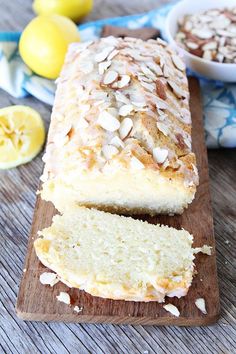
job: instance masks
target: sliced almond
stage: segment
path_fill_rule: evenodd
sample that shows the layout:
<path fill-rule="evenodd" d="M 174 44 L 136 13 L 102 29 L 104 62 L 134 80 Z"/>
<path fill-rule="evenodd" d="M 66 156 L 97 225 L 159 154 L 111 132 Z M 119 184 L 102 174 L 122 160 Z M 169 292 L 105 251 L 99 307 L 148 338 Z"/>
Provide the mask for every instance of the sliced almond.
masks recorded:
<path fill-rule="evenodd" d="M 156 81 L 156 92 L 159 97 L 164 100 L 166 100 L 167 99 L 166 90 L 165 84 L 160 80 L 158 78 Z"/>
<path fill-rule="evenodd" d="M 123 94 L 121 92 L 117 91 L 115 93 L 116 100 L 123 103 L 128 104 L 130 103 L 129 99 Z"/>
<path fill-rule="evenodd" d="M 167 65 L 165 64 L 164 63 L 163 70 L 163 74 L 165 78 L 168 78 L 170 76 L 170 72 Z"/>
<path fill-rule="evenodd" d="M 157 122 L 156 124 L 158 129 L 166 136 L 168 136 L 169 132 L 169 129 L 166 124 L 165 124 L 161 122 Z"/>
<path fill-rule="evenodd" d="M 119 110 L 119 115 L 124 117 L 128 115 L 132 112 L 134 108 L 132 104 L 127 104 L 122 106 L 121 106 Z"/>
<path fill-rule="evenodd" d="M 59 281 L 59 280 L 56 273 L 49 272 L 45 272 L 41 274 L 39 279 L 40 279 L 41 284 L 46 285 L 50 285 L 51 287 L 58 283 Z"/>
<path fill-rule="evenodd" d="M 64 292 L 60 292 L 60 293 L 57 297 L 56 295 L 57 300 L 64 303 L 69 305 L 71 302 L 70 295 L 68 293 Z"/>
<path fill-rule="evenodd" d="M 167 81 L 169 85 L 172 89 L 175 95 L 179 98 L 183 98 L 187 97 L 187 92 L 181 89 L 181 87 L 177 85 L 174 81 L 169 80 Z"/>
<path fill-rule="evenodd" d="M 114 132 L 115 131 L 119 129 L 120 125 L 120 123 L 118 119 L 111 114 L 106 111 L 102 111 L 99 115 L 97 122 L 102 128 L 108 131 Z"/>
<path fill-rule="evenodd" d="M 110 59 L 109 61 L 106 61 L 99 63 L 98 68 L 99 74 L 102 75 L 103 75 L 106 70 L 108 69 L 111 64 L 111 63 Z"/>
<path fill-rule="evenodd" d="M 83 311 L 83 307 L 75 306 L 73 310 L 74 311 L 78 313 L 82 312 Z"/>
<path fill-rule="evenodd" d="M 113 156 L 114 156 L 119 153 L 119 151 L 115 146 L 107 144 L 108 145 L 104 145 L 102 149 L 103 154 L 107 160 L 109 160 L 113 158 Z"/>
<path fill-rule="evenodd" d="M 151 92 L 153 92 L 155 89 L 155 85 L 153 84 L 148 83 L 144 82 L 141 81 L 140 84 L 141 82 L 141 86 L 142 86 L 147 90 Z"/>
<path fill-rule="evenodd" d="M 154 81 L 156 78 L 156 77 L 152 71 L 146 66 L 145 65 L 141 65 L 141 67 L 140 67 L 142 71 L 145 75 L 146 76 L 149 78 L 153 79 Z"/>
<path fill-rule="evenodd" d="M 126 87 L 129 83 L 131 78 L 130 77 L 129 75 L 121 75 L 121 77 L 119 81 L 117 83 L 118 88 L 122 88 Z"/>
<path fill-rule="evenodd" d="M 197 299 L 196 299 L 195 303 L 196 307 L 204 314 L 207 314 L 206 306 L 205 301 L 205 299 L 203 298 L 199 298 Z"/>
<path fill-rule="evenodd" d="M 84 74 L 88 74 L 92 72 L 94 68 L 94 64 L 90 61 L 85 61 L 87 62 L 80 62 L 79 64 L 79 68 Z"/>
<path fill-rule="evenodd" d="M 199 44 L 195 42 L 192 42 L 188 41 L 190 42 L 185 42 L 186 46 L 190 49 L 197 49 L 199 46 Z"/>
<path fill-rule="evenodd" d="M 179 317 L 180 313 L 177 307 L 172 304 L 167 304 L 163 306 L 164 309 L 172 314 L 177 317 Z"/>
<path fill-rule="evenodd" d="M 164 149 L 157 147 L 153 149 L 153 157 L 155 161 L 159 164 L 162 164 L 166 159 L 168 155 L 168 150 L 166 149 Z"/>
<path fill-rule="evenodd" d="M 213 32 L 207 29 L 193 29 L 191 32 L 199 38 L 202 39 L 209 39 L 213 37 Z"/>
<path fill-rule="evenodd" d="M 213 58 L 213 54 L 211 50 L 205 50 L 203 53 L 202 57 L 207 60 L 210 60 L 210 62 Z"/>
<path fill-rule="evenodd" d="M 119 52 L 120 51 L 116 49 L 114 50 L 108 55 L 107 59 L 110 60 L 114 58 Z"/>
<path fill-rule="evenodd" d="M 204 51 L 209 50 L 213 50 L 217 48 L 217 43 L 216 41 L 213 41 L 209 42 L 202 46 L 202 48 Z"/>
<path fill-rule="evenodd" d="M 118 73 L 116 71 L 112 70 L 108 70 L 104 76 L 103 81 L 104 84 L 107 85 L 108 85 L 114 82 L 118 79 Z"/>
<path fill-rule="evenodd" d="M 185 65 L 181 58 L 180 57 L 176 55 L 172 55 L 171 57 L 174 64 L 176 68 L 182 71 L 186 70 L 185 69 Z"/>
<path fill-rule="evenodd" d="M 145 64 L 158 76 L 162 76 L 163 75 L 162 68 L 161 70 L 160 66 L 153 62 L 150 61 Z"/>
<path fill-rule="evenodd" d="M 108 56 L 114 49 L 114 46 L 110 46 L 104 49 L 100 52 L 96 54 L 94 58 L 95 62 L 99 62 L 97 63 L 104 61 Z"/>
<path fill-rule="evenodd" d="M 145 167 L 141 161 L 134 156 L 133 156 L 130 161 L 130 165 L 132 169 L 139 170 L 143 169 Z"/>
<path fill-rule="evenodd" d="M 125 144 L 124 143 L 118 136 L 115 136 L 111 139 L 110 144 L 115 146 L 117 148 L 124 148 Z"/>
<path fill-rule="evenodd" d="M 132 119 L 128 118 L 124 118 L 126 119 L 123 119 L 120 125 L 119 131 L 120 137 L 122 140 L 126 138 L 130 133 L 133 127 L 133 123 Z"/>

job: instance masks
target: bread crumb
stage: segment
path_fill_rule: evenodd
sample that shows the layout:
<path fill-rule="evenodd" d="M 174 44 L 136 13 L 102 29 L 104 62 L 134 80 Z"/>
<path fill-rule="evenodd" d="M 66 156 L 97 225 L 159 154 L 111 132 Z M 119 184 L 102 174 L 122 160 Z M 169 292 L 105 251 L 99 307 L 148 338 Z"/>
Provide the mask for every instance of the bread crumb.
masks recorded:
<path fill-rule="evenodd" d="M 83 311 L 83 307 L 75 306 L 73 310 L 74 311 L 78 313 L 81 313 L 79 312 Z"/>
<path fill-rule="evenodd" d="M 203 245 L 202 247 L 198 247 L 194 249 L 194 253 L 196 254 L 198 253 L 202 253 L 210 256 L 212 253 L 212 247 L 207 245 Z"/>
<path fill-rule="evenodd" d="M 225 244 L 229 245 L 227 244 L 229 244 L 229 240 L 225 240 Z"/>
<path fill-rule="evenodd" d="M 203 314 L 207 314 L 205 302 L 205 299 L 203 298 L 198 298 L 197 300 L 196 298 L 195 304 L 196 306 Z"/>
<path fill-rule="evenodd" d="M 24 274 L 27 270 L 25 267 L 23 270 Z"/>
<path fill-rule="evenodd" d="M 40 280 L 41 284 L 46 285 L 50 285 L 51 287 L 55 285 L 55 284 L 59 282 L 59 278 L 58 280 L 57 275 L 56 273 L 49 272 L 45 272 L 40 275 Z"/>
<path fill-rule="evenodd" d="M 172 314 L 177 317 L 179 317 L 180 313 L 177 307 L 172 304 L 167 304 L 163 306 L 164 309 Z"/>
<path fill-rule="evenodd" d="M 70 297 L 68 293 L 64 292 L 60 292 L 60 293 L 57 297 L 56 295 L 57 300 L 64 303 L 69 305 L 70 303 Z"/>

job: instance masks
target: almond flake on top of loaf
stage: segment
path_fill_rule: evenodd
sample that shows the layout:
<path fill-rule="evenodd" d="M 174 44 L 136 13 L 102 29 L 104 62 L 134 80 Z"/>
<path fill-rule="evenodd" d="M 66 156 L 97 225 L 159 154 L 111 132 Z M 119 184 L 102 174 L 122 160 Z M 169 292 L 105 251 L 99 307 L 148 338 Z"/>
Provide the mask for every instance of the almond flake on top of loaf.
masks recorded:
<path fill-rule="evenodd" d="M 132 159 L 133 151 L 128 151 L 125 141 L 128 137 L 132 138 L 138 143 L 138 147 L 147 158 L 142 160 L 142 166 L 156 170 L 158 163 L 151 152 L 157 147 L 171 151 L 168 164 L 163 164 L 162 169 L 171 170 L 178 160 L 189 154 L 191 147 L 191 142 L 186 136 L 190 136 L 191 128 L 188 100 L 188 85 L 182 61 L 174 51 L 162 40 L 150 40 L 145 42 L 139 39 L 106 37 L 88 44 L 80 43 L 72 45 L 68 52 L 58 85 L 49 134 L 49 140 L 53 147 L 48 152 L 51 157 L 47 161 L 45 169 L 56 176 L 64 172 L 66 165 L 62 163 L 71 153 L 72 145 L 76 152 L 75 158 L 83 163 L 76 165 L 82 168 L 90 168 L 96 171 L 102 171 L 106 164 L 106 160 L 101 158 L 103 147 L 108 145 L 115 136 L 124 141 L 118 148 L 119 167 L 127 168 L 133 164 Z M 182 165 L 180 173 L 181 178 L 197 178 L 196 172 L 188 165 L 195 162 L 192 154 Z M 88 147 L 92 154 L 84 156 L 84 147 Z M 161 118 L 160 110 L 164 110 L 165 120 Z M 44 173 L 45 181 L 51 174 Z M 58 125 L 58 115 L 62 125 Z M 131 129 L 138 125 L 140 129 Z M 121 120 L 125 116 L 129 120 Z M 68 121 L 71 129 L 67 129 Z M 123 149 L 126 149 L 125 155 Z"/>

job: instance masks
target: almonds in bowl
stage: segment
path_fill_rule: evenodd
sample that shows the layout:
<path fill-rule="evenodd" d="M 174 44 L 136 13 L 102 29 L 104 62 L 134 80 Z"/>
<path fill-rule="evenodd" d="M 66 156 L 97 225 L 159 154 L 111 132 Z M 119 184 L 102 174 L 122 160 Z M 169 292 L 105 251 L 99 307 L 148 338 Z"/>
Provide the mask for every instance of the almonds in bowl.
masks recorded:
<path fill-rule="evenodd" d="M 195 2 L 188 0 L 183 0 L 176 4 L 170 11 L 167 17 L 165 25 L 165 37 L 170 43 L 182 56 L 186 64 L 186 66 L 201 76 L 216 80 L 228 82 L 236 82 L 236 0 L 207 0 Z"/>
<path fill-rule="evenodd" d="M 175 37 L 175 39 L 183 48 L 191 53 L 191 54 L 196 55 L 205 59 L 222 63 L 236 63 L 236 6 L 232 8 L 214 9 L 207 10 L 201 13 L 186 15 L 178 21 L 179 23 L 179 29 Z"/>

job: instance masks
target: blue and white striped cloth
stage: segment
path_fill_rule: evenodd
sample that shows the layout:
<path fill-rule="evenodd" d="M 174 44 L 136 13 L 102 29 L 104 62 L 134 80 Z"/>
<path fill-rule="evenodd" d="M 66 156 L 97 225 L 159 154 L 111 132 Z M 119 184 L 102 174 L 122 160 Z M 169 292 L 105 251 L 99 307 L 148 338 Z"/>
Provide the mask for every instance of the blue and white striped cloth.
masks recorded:
<path fill-rule="evenodd" d="M 13 96 L 18 98 L 27 96 L 29 94 L 46 103 L 52 105 L 54 100 L 55 86 L 54 81 L 42 78 L 32 72 L 23 62 L 18 52 L 18 44 L 21 33 L 12 33 L 2 32 L 0 35 L 0 87 Z M 207 147 L 211 148 L 226 147 L 236 147 L 236 84 L 229 84 L 201 79 L 204 107 L 204 117 Z M 131 29 L 135 29 L 145 27 L 152 27 L 160 29 L 163 34 L 165 18 L 168 12 L 173 5 L 168 5 L 143 14 L 134 15 L 101 20 L 83 24 L 79 26 L 82 41 L 95 39 L 99 37 L 103 26 L 110 25 L 124 27 Z"/>

